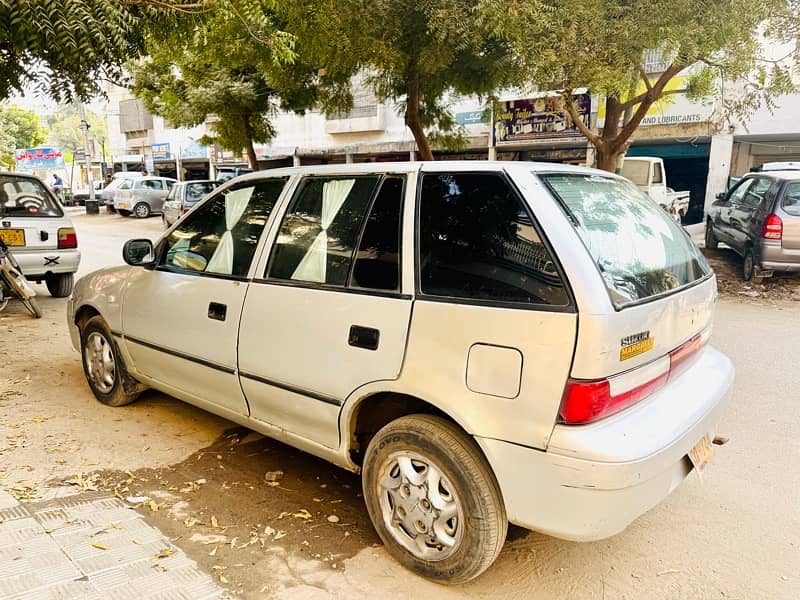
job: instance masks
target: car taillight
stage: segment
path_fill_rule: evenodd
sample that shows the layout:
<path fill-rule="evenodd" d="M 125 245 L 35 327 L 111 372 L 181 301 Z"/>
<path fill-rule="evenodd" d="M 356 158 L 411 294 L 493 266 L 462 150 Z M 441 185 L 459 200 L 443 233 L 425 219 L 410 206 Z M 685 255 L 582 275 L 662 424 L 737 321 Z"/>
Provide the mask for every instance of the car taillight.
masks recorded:
<path fill-rule="evenodd" d="M 765 239 L 778 240 L 782 239 L 783 224 L 781 218 L 772 212 L 765 220 L 762 228 L 761 237 Z"/>
<path fill-rule="evenodd" d="M 561 403 L 559 414 L 562 422 L 566 424 L 587 424 L 612 415 L 646 398 L 660 389 L 686 369 L 709 337 L 701 333 L 669 353 L 668 357 L 663 358 L 615 377 L 598 380 L 568 380 Z"/>
<path fill-rule="evenodd" d="M 182 210 L 182 214 L 185 214 L 189 212 L 190 210 L 190 208 L 183 208 Z"/>
<path fill-rule="evenodd" d="M 65 228 L 59 228 L 57 236 L 57 249 L 66 249 L 77 248 L 77 236 L 74 228 L 70 227 Z"/>

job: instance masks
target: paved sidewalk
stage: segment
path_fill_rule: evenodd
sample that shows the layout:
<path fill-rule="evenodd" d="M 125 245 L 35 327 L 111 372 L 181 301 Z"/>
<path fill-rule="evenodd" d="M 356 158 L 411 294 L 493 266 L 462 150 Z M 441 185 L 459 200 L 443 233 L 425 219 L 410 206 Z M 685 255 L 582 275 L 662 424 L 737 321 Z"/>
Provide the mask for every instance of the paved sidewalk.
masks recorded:
<path fill-rule="evenodd" d="M 11 496 L 0 489 L 0 598 L 11 600 L 93 599 L 100 600 L 193 600 L 226 598 L 228 594 L 158 530 L 146 523 L 141 515 L 116 498 L 87 494 L 34 503 L 20 504 Z"/>

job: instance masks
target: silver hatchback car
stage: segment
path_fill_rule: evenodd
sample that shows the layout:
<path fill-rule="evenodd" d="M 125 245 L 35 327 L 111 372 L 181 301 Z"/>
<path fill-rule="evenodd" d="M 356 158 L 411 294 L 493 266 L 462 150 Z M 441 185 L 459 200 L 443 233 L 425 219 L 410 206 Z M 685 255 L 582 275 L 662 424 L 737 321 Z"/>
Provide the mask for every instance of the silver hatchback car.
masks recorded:
<path fill-rule="evenodd" d="M 742 275 L 745 280 L 757 283 L 777 272 L 800 273 L 800 169 L 781 171 L 765 171 L 746 175 L 728 193 L 721 193 L 709 209 L 706 223 L 705 246 L 714 249 L 721 242 L 731 247 L 743 257 Z"/>
<path fill-rule="evenodd" d="M 177 181 L 173 179 L 164 177 L 143 176 L 135 178 L 124 179 L 117 189 L 114 198 L 114 207 L 121 216 L 128 216 L 132 214 L 138 218 L 145 218 L 153 214 L 160 214 L 163 209 L 163 204 L 169 191 Z"/>
<path fill-rule="evenodd" d="M 503 546 L 509 522 L 569 540 L 598 540 L 618 533 L 710 461 L 716 428 L 730 394 L 734 373 L 730 360 L 708 344 L 717 296 L 715 275 L 684 230 L 628 180 L 605 172 L 557 164 L 460 162 L 350 164 L 280 169 L 244 175 L 220 187 L 166 231 L 158 242 L 131 239 L 122 251 L 128 266 L 102 270 L 80 279 L 67 309 L 73 346 L 81 353 L 87 381 L 97 400 L 116 407 L 129 403 L 148 385 L 361 474 L 367 513 L 389 552 L 412 571 L 441 582 L 456 583 L 474 578 L 491 565 Z"/>

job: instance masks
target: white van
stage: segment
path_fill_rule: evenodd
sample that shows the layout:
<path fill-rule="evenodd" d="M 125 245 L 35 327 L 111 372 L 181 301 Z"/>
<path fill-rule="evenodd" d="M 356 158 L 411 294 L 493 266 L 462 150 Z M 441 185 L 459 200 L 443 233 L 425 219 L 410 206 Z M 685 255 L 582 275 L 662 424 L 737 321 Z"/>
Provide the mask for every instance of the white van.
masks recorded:
<path fill-rule="evenodd" d="M 548 164 L 468 161 L 320 166 L 269 170 L 242 176 L 217 189 L 165 232 L 159 241 L 130 240 L 122 253 L 129 266 L 101 270 L 79 280 L 67 310 L 73 345 L 81 354 L 88 384 L 99 401 L 114 407 L 132 402 L 143 388 L 152 387 L 362 474 L 366 508 L 386 548 L 403 564 L 421 575 L 449 584 L 473 579 L 491 565 L 503 546 L 508 522 L 570 540 L 595 540 L 614 535 L 669 494 L 692 470 L 704 468 L 733 382 L 732 362 L 708 344 L 717 296 L 715 275 L 684 230 L 626 179 L 602 171 Z"/>

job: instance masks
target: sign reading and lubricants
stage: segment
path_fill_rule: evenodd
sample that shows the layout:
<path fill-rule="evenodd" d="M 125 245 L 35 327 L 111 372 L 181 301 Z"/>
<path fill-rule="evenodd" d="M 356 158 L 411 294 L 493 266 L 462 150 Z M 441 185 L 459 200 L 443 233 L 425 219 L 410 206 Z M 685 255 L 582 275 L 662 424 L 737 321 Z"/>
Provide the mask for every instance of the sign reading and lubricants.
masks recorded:
<path fill-rule="evenodd" d="M 16 167 L 17 171 L 30 172 L 37 170 L 52 170 L 64 168 L 64 158 L 62 153 L 58 148 L 48 147 L 36 147 L 38 148 L 20 149 L 15 150 L 15 157 Z"/>
<path fill-rule="evenodd" d="M 494 136 L 496 146 L 550 138 L 578 137 L 582 135 L 578 127 L 566 110 L 561 94 L 553 93 L 545 96 L 528 99 L 507 100 L 499 103 L 499 110 L 495 116 Z M 591 127 L 591 95 L 586 93 L 572 95 L 572 99 L 579 117 L 587 127 Z"/>
<path fill-rule="evenodd" d="M 650 331 L 646 331 L 626 336 L 621 339 L 620 362 L 642 354 L 653 349 L 654 345 L 654 339 L 650 335 Z"/>
<path fill-rule="evenodd" d="M 171 157 L 170 144 L 168 143 L 157 143 L 151 145 L 152 155 L 152 160 L 170 160 L 173 158 Z"/>

